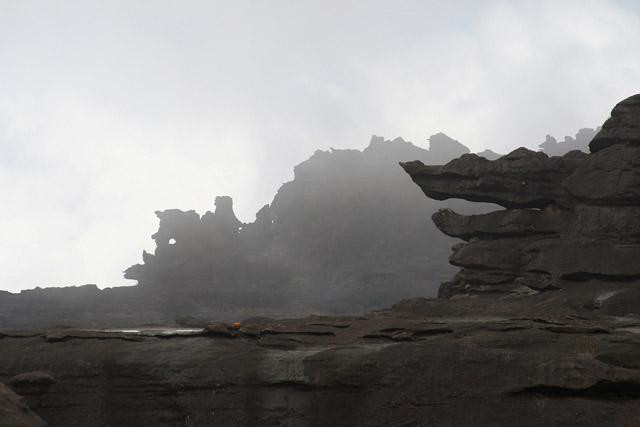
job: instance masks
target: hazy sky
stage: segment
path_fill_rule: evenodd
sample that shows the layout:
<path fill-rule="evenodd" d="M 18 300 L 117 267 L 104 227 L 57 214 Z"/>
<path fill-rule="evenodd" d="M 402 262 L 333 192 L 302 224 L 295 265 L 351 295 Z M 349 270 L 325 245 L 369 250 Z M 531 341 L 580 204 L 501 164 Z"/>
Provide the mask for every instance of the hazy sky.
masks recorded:
<path fill-rule="evenodd" d="M 232 195 L 240 219 L 251 222 L 258 207 L 270 201 L 280 184 L 292 178 L 292 167 L 320 148 L 365 148 L 372 133 L 390 138 L 401 136 L 427 148 L 427 136 L 441 130 L 477 151 L 488 148 L 505 153 L 518 146 L 537 147 L 548 132 L 560 138 L 582 127 L 600 125 L 616 102 L 640 90 L 640 2 L 590 1 L 299 1 L 54 1 L 0 0 L 0 277 L 0 289 L 16 290 L 38 286 L 96 283 L 102 287 L 127 284 L 120 272 L 141 259 L 142 249 L 153 250 L 151 236 L 157 226 L 154 210 L 171 208 L 212 210 L 215 195 Z"/>

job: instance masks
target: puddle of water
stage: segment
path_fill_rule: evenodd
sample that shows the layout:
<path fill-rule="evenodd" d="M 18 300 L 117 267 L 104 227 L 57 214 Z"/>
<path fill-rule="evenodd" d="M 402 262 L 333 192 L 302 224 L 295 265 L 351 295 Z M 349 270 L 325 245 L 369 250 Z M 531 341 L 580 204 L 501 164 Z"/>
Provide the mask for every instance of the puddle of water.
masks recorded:
<path fill-rule="evenodd" d="M 102 332 L 113 333 L 137 334 L 139 335 L 154 336 L 161 335 L 165 336 L 172 335 L 196 335 L 201 333 L 205 330 L 201 328 L 142 328 L 140 329 L 109 329 L 101 330 Z"/>

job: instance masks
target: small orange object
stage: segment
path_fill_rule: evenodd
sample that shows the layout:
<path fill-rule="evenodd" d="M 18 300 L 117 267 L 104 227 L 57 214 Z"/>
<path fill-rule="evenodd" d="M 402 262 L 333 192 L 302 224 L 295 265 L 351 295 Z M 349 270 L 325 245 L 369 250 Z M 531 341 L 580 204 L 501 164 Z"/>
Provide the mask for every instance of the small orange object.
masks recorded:
<path fill-rule="evenodd" d="M 235 329 L 239 329 L 241 327 L 241 323 L 240 322 L 236 322 L 232 324 L 232 328 Z"/>

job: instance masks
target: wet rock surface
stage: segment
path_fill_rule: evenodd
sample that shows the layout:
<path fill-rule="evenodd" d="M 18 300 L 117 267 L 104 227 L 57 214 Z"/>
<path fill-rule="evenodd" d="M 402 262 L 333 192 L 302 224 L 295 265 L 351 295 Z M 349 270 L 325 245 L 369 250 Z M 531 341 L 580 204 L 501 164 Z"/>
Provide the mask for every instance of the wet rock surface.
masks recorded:
<path fill-rule="evenodd" d="M 577 295 L 560 302 L 548 292 L 525 299 L 499 300 L 486 296 L 461 300 L 407 299 L 391 309 L 354 317 L 313 316 L 301 319 L 251 318 L 237 324 L 216 323 L 197 331 L 151 334 L 144 331 L 101 331 L 71 330 L 24 334 L 5 334 L 0 341 L 0 378 L 24 396 L 29 407 L 52 426 L 89 425 L 243 426 L 252 425 L 334 426 L 339 425 L 395 426 L 408 425 L 488 425 L 511 426 L 516 418 L 519 425 L 634 425 L 640 415 L 640 372 L 637 361 L 640 347 L 640 318 L 594 315 L 594 309 L 574 306 Z"/>
<path fill-rule="evenodd" d="M 467 154 L 442 166 L 426 166 L 419 161 L 401 164 L 427 196 L 443 200 L 453 198 L 497 203 L 507 209 L 479 215 L 460 215 L 451 210 L 441 210 L 433 215 L 434 223 L 442 232 L 466 241 L 455 246 L 449 262 L 462 268 L 453 281 L 441 285 L 440 296 L 447 297 L 492 293 L 498 297 L 508 295 L 528 295 L 543 292 L 560 292 L 572 282 L 582 283 L 584 288 L 598 287 L 603 283 L 616 284 L 628 298 L 635 300 L 635 288 L 628 289 L 621 284 L 629 283 L 640 284 L 640 267 L 636 261 L 640 256 L 640 162 L 640 150 L 636 136 L 640 123 L 640 98 L 636 95 L 621 102 L 590 143 L 591 154 L 572 151 L 561 157 L 553 157 L 521 148 L 494 161 Z M 625 316 L 626 307 L 616 314 Z M 613 305 L 609 309 L 613 314 L 616 310 Z"/>

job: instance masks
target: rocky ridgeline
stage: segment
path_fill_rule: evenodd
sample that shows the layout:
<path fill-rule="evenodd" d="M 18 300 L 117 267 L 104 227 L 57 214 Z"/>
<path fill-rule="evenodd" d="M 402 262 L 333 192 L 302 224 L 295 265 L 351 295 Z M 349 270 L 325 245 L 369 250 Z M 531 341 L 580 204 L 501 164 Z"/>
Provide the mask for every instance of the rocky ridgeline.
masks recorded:
<path fill-rule="evenodd" d="M 433 210 L 438 202 L 420 197 L 418 189 L 408 184 L 396 161 L 420 158 L 428 162 L 445 161 L 469 152 L 467 148 L 443 134 L 431 136 L 429 149 L 425 150 L 401 139 L 388 141 L 374 136 L 366 150 L 344 150 L 318 151 L 309 159 L 295 167 L 294 180 L 283 185 L 270 204 L 259 210 L 253 223 L 243 224 L 236 218 L 230 197 L 216 197 L 216 209 L 201 216 L 194 211 L 169 210 L 156 212 L 160 222 L 158 232 L 152 236 L 156 244 L 154 254 L 143 252 L 143 262 L 126 269 L 125 277 L 138 281 L 140 287 L 151 292 L 191 294 L 197 293 L 199 303 L 205 302 L 211 307 L 222 306 L 274 307 L 351 312 L 389 305 L 401 298 L 434 294 L 438 285 L 450 272 L 443 262 L 450 240 L 419 216 Z M 477 212 L 484 207 L 473 207 Z"/>
<path fill-rule="evenodd" d="M 62 325 L 79 327 L 126 326 L 152 323 L 157 324 L 200 324 L 209 320 L 235 320 L 257 315 L 296 316 L 311 312 L 354 313 L 391 305 L 399 299 L 436 294 L 438 285 L 455 271 L 446 261 L 453 239 L 440 233 L 425 217 L 442 206 L 481 212 L 484 208 L 464 202 L 443 203 L 424 198 L 397 165 L 399 161 L 419 159 L 428 163 L 446 162 L 469 151 L 465 146 L 443 134 L 431 136 L 428 151 L 398 138 L 392 141 L 375 136 L 364 150 L 342 150 L 318 151 L 296 167 L 294 179 L 281 187 L 270 204 L 260 209 L 253 223 L 243 223 L 236 218 L 230 197 L 216 197 L 215 212 L 199 213 L 174 209 L 158 211 L 159 229 L 153 236 L 156 248 L 152 253 L 143 253 L 142 262 L 126 270 L 126 277 L 138 281 L 138 286 L 98 289 L 95 285 L 66 288 L 48 288 L 0 294 L 0 328 L 24 328 Z"/>
<path fill-rule="evenodd" d="M 48 424 L 29 409 L 23 398 L 16 394 L 4 384 L 0 383 L 0 425 L 7 427 L 43 427 Z"/>
<path fill-rule="evenodd" d="M 465 154 L 443 166 L 427 166 L 418 160 L 401 165 L 428 197 L 440 200 L 459 198 L 475 202 L 492 202 L 506 209 L 479 215 L 460 215 L 449 209 L 439 210 L 432 218 L 437 227 L 447 235 L 463 239 L 464 243 L 456 245 L 450 259 L 451 264 L 463 268 L 452 281 L 442 284 L 439 292 L 441 297 L 456 297 L 476 294 L 527 295 L 560 290 L 575 283 L 584 283 L 584 287 L 640 282 L 640 181 L 640 95 L 635 95 L 619 103 L 590 144 L 591 154 L 573 150 L 558 158 L 521 148 L 493 161 L 471 154 Z M 637 296 L 631 297 L 634 287 L 627 287 L 611 298 L 638 302 Z"/>
<path fill-rule="evenodd" d="M 235 320 L 253 316 L 301 316 L 310 313 L 356 313 L 391 305 L 400 299 L 436 295 L 438 286 L 456 271 L 446 261 L 455 240 L 439 232 L 426 217 L 439 208 L 450 208 L 469 213 L 487 212 L 491 207 L 462 201 L 439 202 L 423 197 L 398 166 L 397 162 L 417 160 L 430 164 L 443 163 L 469 152 L 465 146 L 443 134 L 430 136 L 428 151 L 398 138 L 392 141 L 374 136 L 366 149 L 318 151 L 294 169 L 295 178 L 281 187 L 271 203 L 258 211 L 254 223 L 243 223 L 236 218 L 230 197 L 216 197 L 214 212 L 202 214 L 174 209 L 155 212 L 160 221 L 158 231 L 153 236 L 156 247 L 153 253 L 143 252 L 142 263 L 126 269 L 125 277 L 138 281 L 138 286 L 99 289 L 96 285 L 26 290 L 17 295 L 0 291 L 0 329 L 60 326 L 91 327 L 169 324 L 197 325 L 210 320 Z M 543 149 L 561 152 L 583 143 L 594 131 L 583 128 L 575 138 L 566 137 L 564 142 L 542 145 Z M 479 154 L 490 161 L 499 158 L 499 154 L 486 150 Z"/>

